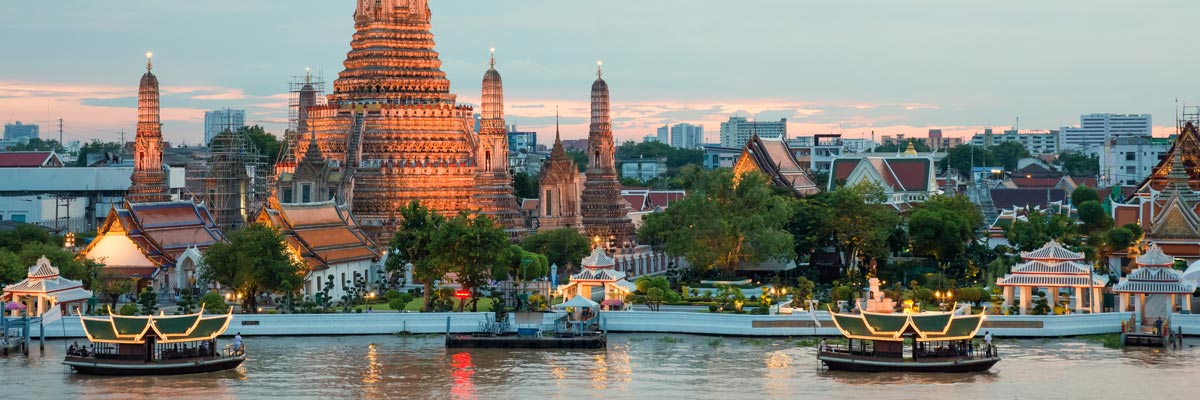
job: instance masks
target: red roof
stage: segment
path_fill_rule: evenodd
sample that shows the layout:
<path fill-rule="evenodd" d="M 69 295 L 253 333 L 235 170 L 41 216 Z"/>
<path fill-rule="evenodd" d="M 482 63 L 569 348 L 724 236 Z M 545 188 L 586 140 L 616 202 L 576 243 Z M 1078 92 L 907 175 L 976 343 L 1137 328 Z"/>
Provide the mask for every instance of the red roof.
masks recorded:
<path fill-rule="evenodd" d="M 931 159 L 924 158 L 897 158 L 867 157 L 865 159 L 871 169 L 875 170 L 882 179 L 882 183 L 896 191 L 926 191 L 934 172 Z M 850 158 L 843 158 L 834 160 L 832 182 L 846 181 L 853 171 L 864 159 Z"/>
<path fill-rule="evenodd" d="M 24 167 L 33 168 L 45 166 L 50 166 L 47 164 L 54 164 L 50 161 L 53 155 L 56 160 L 53 152 L 0 152 L 0 168 L 19 168 Z M 61 166 L 60 162 L 57 166 Z"/>
<path fill-rule="evenodd" d="M 326 268 L 333 264 L 356 261 L 378 259 L 380 255 L 372 241 L 362 232 L 346 209 L 331 202 L 318 203 L 267 205 L 258 214 L 257 221 L 270 224 L 281 231 L 292 246 L 298 250 L 312 268 Z"/>
<path fill-rule="evenodd" d="M 650 191 L 648 194 L 648 202 L 647 206 L 651 209 L 659 207 L 665 208 L 686 196 L 686 192 L 680 190 L 675 191 Z"/>
<path fill-rule="evenodd" d="M 1055 188 L 1062 178 L 1036 178 L 1014 177 L 1010 179 L 1015 187 L 1020 188 Z"/>
<path fill-rule="evenodd" d="M 523 199 L 521 206 L 522 211 L 534 211 L 538 209 L 539 205 L 539 199 Z"/>
<path fill-rule="evenodd" d="M 638 212 L 646 210 L 646 196 L 643 194 L 623 194 L 622 197 L 625 201 L 629 203 L 633 211 Z"/>

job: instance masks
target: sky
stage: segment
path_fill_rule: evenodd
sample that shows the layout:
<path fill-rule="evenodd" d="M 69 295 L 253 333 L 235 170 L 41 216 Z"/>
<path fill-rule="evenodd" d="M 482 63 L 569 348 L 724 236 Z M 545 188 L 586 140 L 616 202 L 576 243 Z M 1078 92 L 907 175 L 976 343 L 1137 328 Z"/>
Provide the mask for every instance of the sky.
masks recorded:
<path fill-rule="evenodd" d="M 664 124 L 686 122 L 705 126 L 706 141 L 717 142 L 720 122 L 734 115 L 767 120 L 788 119 L 790 136 L 838 132 L 849 138 L 889 135 L 925 136 L 929 129 L 942 129 L 947 136 L 967 136 L 988 127 L 1044 129 L 1078 125 L 1081 113 L 1152 113 L 1156 136 L 1173 132 L 1177 107 L 1200 102 L 1195 90 L 1200 82 L 1200 52 L 1190 49 L 1189 40 L 1200 36 L 1200 27 L 1185 16 L 1200 14 L 1200 1 L 982 1 L 604 0 L 431 0 L 436 48 L 459 102 L 477 104 L 490 47 L 496 47 L 497 68 L 504 77 L 507 123 L 538 132 L 543 145 L 553 136 L 555 108 L 560 109 L 564 140 L 587 136 L 588 103 L 597 60 L 604 60 L 604 77 L 611 88 L 614 130 L 618 140 L 639 140 Z M 0 13 L 0 120 L 42 124 L 43 137 L 56 137 L 58 118 L 63 118 L 65 140 L 132 139 L 136 123 L 136 93 L 147 51 L 154 51 L 154 71 L 161 82 L 164 138 L 174 144 L 201 142 L 204 111 L 228 107 L 247 110 L 247 120 L 280 134 L 286 126 L 288 82 L 308 67 L 324 76 L 330 89 L 350 44 L 354 0 L 105 0 L 58 0 L 54 1 L 4 1 Z"/>

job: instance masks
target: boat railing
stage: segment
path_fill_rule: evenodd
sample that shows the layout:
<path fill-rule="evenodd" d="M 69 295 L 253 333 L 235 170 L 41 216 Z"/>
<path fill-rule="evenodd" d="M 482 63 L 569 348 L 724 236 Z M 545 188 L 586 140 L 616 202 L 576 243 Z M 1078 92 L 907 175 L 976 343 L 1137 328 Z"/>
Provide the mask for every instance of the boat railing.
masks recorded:
<path fill-rule="evenodd" d="M 957 359 L 987 359 L 999 357 L 998 349 L 993 345 L 981 344 L 977 346 L 961 346 L 955 347 L 945 346 L 935 347 L 931 349 L 917 350 L 913 353 L 914 359 L 952 358 Z M 896 358 L 903 357 L 903 352 L 895 352 L 877 351 L 873 343 L 868 342 L 861 345 L 856 344 L 852 347 L 842 343 L 818 345 L 818 353 L 829 353 L 868 357 L 885 357 Z"/>

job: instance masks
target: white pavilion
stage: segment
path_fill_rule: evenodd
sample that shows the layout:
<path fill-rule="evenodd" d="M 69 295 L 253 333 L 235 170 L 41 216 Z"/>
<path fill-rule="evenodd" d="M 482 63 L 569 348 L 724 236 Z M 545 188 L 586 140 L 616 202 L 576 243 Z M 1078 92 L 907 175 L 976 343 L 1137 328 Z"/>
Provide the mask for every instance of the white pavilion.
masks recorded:
<path fill-rule="evenodd" d="M 92 296 L 92 292 L 82 289 L 82 282 L 64 278 L 59 275 L 59 269 L 51 265 L 48 259 L 43 256 L 32 266 L 28 270 L 26 279 L 13 285 L 4 288 L 4 292 L 0 299 L 11 302 L 21 303 L 25 305 L 30 317 L 37 317 L 50 310 L 52 306 L 60 307 L 63 315 L 77 315 L 84 302 Z"/>
<path fill-rule="evenodd" d="M 1032 307 L 1032 293 L 1039 288 L 1045 289 L 1050 297 L 1049 305 L 1052 309 L 1059 301 L 1060 291 L 1065 288 L 1074 290 L 1075 312 L 1081 313 L 1087 310 L 1093 313 L 1101 313 L 1101 291 L 1107 283 L 1107 278 L 1093 273 L 1091 265 L 1085 262 L 1083 253 L 1070 251 L 1056 241 L 1052 240 L 1039 249 L 1020 253 L 1024 262 L 1013 266 L 1009 274 L 997 279 L 997 284 L 1003 288 L 1004 305 L 1006 309 L 1012 306 L 1014 290 L 1019 290 L 1021 314 L 1027 314 Z M 1086 303 L 1084 293 L 1089 294 Z"/>
<path fill-rule="evenodd" d="M 1125 311 L 1132 305 L 1138 324 L 1150 323 L 1158 318 L 1168 319 L 1172 311 L 1178 306 L 1184 310 L 1191 311 L 1191 298 L 1197 287 L 1196 283 L 1185 279 L 1183 273 L 1171 268 L 1174 263 L 1174 258 L 1166 254 L 1155 244 L 1151 244 L 1147 251 L 1135 259 L 1138 267 L 1115 285 L 1112 291 L 1120 295 L 1118 310 Z"/>
<path fill-rule="evenodd" d="M 581 261 L 582 271 L 571 276 L 569 283 L 561 287 L 559 293 L 566 299 L 571 299 L 578 295 L 582 295 L 586 299 L 600 301 L 614 299 L 624 301 L 627 294 L 636 290 L 636 285 L 625 279 L 626 273 L 615 269 L 615 260 L 607 254 L 603 248 L 597 246 L 592 253 Z M 603 288 L 603 294 L 602 299 L 598 300 L 593 288 Z"/>

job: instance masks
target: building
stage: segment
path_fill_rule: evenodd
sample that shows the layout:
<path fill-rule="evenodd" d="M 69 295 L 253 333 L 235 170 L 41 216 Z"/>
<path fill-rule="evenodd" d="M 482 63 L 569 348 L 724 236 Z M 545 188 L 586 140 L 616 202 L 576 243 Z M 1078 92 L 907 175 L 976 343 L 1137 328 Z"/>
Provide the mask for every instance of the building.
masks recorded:
<path fill-rule="evenodd" d="M 126 199 L 133 203 L 152 202 L 163 202 L 171 200 L 162 161 L 163 147 L 160 118 L 159 83 L 157 77 L 151 72 L 152 66 L 149 53 L 147 53 L 146 73 L 142 76 L 139 87 L 138 106 L 138 118 L 134 149 L 134 169 L 131 179 L 131 184 Z"/>
<path fill-rule="evenodd" d="M 4 125 L 4 141 L 12 143 L 24 142 L 34 138 L 39 138 L 39 125 L 33 124 L 24 124 L 17 120 L 15 123 Z"/>
<path fill-rule="evenodd" d="M 648 158 L 624 160 L 619 162 L 621 178 L 645 181 L 661 176 L 666 173 L 667 169 L 666 162 L 666 157 L 659 157 L 657 158 Z"/>
<path fill-rule="evenodd" d="M 216 136 L 225 131 L 235 131 L 245 126 L 245 110 L 232 110 L 227 108 L 219 110 L 205 112 L 204 135 L 204 145 L 208 146 Z"/>
<path fill-rule="evenodd" d="M 991 147 L 999 144 L 1003 142 L 1017 142 L 1024 146 L 1031 154 L 1057 154 L 1060 152 L 1059 141 L 1060 132 L 1056 130 L 1031 130 L 1027 131 L 1005 130 L 1002 134 L 998 135 L 994 134 L 991 128 L 987 128 L 984 133 L 974 135 L 971 140 L 971 144 L 977 146 Z"/>
<path fill-rule="evenodd" d="M 58 268 L 51 265 L 47 257 L 43 256 L 37 260 L 35 265 L 28 268 L 26 279 L 19 282 L 3 288 L 3 293 L 0 297 L 0 302 L 11 302 L 23 304 L 30 317 L 38 317 L 54 307 L 59 307 L 62 315 L 80 315 L 86 300 L 92 297 L 92 292 L 82 288 L 82 282 L 61 277 Z M 0 310 L 0 318 L 3 318 L 3 310 Z"/>
<path fill-rule="evenodd" d="M 530 154 L 538 151 L 537 132 L 529 131 L 527 132 L 518 130 L 516 125 L 510 125 L 507 133 L 508 145 L 508 151 L 511 157 L 517 157 L 522 156 L 525 154 Z"/>
<path fill-rule="evenodd" d="M 496 63 L 493 51 L 489 64 L 490 68 L 485 72 L 482 82 L 480 130 L 477 137 L 475 153 L 475 190 L 469 207 L 491 218 L 500 227 L 504 228 L 513 239 L 518 239 L 524 232 L 524 222 L 513 187 L 513 179 L 509 172 L 509 144 L 504 116 L 502 76 L 494 67 Z M 536 147 L 536 135 L 532 144 Z"/>
<path fill-rule="evenodd" d="M 687 123 L 682 123 L 671 126 L 670 131 L 670 141 L 668 144 L 672 147 L 686 149 L 699 149 L 703 143 L 704 131 L 703 126 L 689 124 Z"/>
<path fill-rule="evenodd" d="M 580 201 L 586 177 L 580 173 L 577 165 L 571 157 L 567 155 L 561 140 L 556 125 L 556 138 L 550 156 L 542 166 L 542 172 L 539 182 L 540 190 L 536 205 L 537 209 L 534 226 L 539 231 L 544 231 L 562 228 L 573 228 L 582 231 L 582 224 L 580 206 Z"/>
<path fill-rule="evenodd" d="M 716 144 L 706 144 L 702 146 L 703 153 L 703 166 L 705 169 L 728 168 L 732 168 L 742 153 L 742 149 L 726 147 Z"/>
<path fill-rule="evenodd" d="M 936 151 L 942 148 L 942 141 L 943 137 L 941 129 L 930 129 L 928 132 L 928 137 L 926 143 L 930 148 Z"/>
<path fill-rule="evenodd" d="M 323 291 L 331 276 L 334 284 L 329 293 L 330 298 L 337 299 L 350 292 L 354 282 L 360 279 L 364 282 L 374 283 L 378 277 L 376 271 L 380 269 L 381 254 L 374 243 L 361 231 L 349 212 L 348 206 L 340 206 L 331 200 L 307 203 L 287 204 L 269 204 L 260 209 L 253 220 L 279 230 L 284 237 L 289 251 L 307 267 L 304 272 L 305 282 L 302 292 L 309 299 Z"/>
<path fill-rule="evenodd" d="M 1060 304 L 1061 289 L 1074 290 L 1074 295 L 1069 297 L 1075 300 L 1074 307 L 1064 303 L 1064 309 L 1074 308 L 1079 314 L 1088 309 L 1092 314 L 1101 312 L 1102 289 L 1108 284 L 1108 278 L 1092 273 L 1092 265 L 1084 260 L 1084 254 L 1068 250 L 1053 240 L 1039 249 L 1021 252 L 1022 263 L 1012 266 L 1010 272 L 996 281 L 997 285 L 1002 288 L 1005 310 L 1014 306 L 1014 291 L 1018 289 L 1020 315 L 1027 315 L 1033 307 L 1033 292 L 1043 289 L 1049 298 L 1045 299 L 1051 309 Z"/>
<path fill-rule="evenodd" d="M 412 201 L 417 201 L 437 212 L 448 215 L 471 209 L 479 199 L 475 196 L 480 186 L 476 180 L 479 165 L 485 163 L 487 154 L 479 154 L 473 127 L 476 123 L 473 107 L 457 103 L 434 46 L 427 0 L 380 0 L 357 2 L 354 18 L 356 32 L 352 39 L 344 64 L 326 104 L 310 107 L 307 117 L 307 131 L 316 135 L 316 143 L 325 158 L 338 164 L 345 182 L 345 199 L 362 228 L 379 247 L 385 245 L 400 225 L 398 210 Z M 294 147 L 295 158 L 300 158 L 310 145 L 303 141 Z M 478 124 L 483 131 L 482 114 Z"/>
<path fill-rule="evenodd" d="M 1200 207 L 1200 199 L 1195 190 L 1200 184 L 1196 161 L 1200 151 L 1196 126 L 1189 122 L 1180 131 L 1172 148 L 1165 157 L 1130 195 L 1121 200 L 1114 189 L 1114 196 L 1106 197 L 1106 204 L 1110 205 L 1115 227 L 1137 222 L 1145 232 L 1144 243 L 1159 245 L 1164 253 L 1189 262 L 1200 260 L 1200 216 L 1197 211 Z M 1117 251 L 1110 256 L 1109 263 L 1113 269 L 1127 269 L 1129 254 L 1125 251 Z"/>
<path fill-rule="evenodd" d="M 611 257 L 600 247 L 595 247 L 590 255 L 581 260 L 580 264 L 582 267 L 580 272 L 571 276 L 568 284 L 562 286 L 559 290 L 564 299 L 571 299 L 578 295 L 590 300 L 607 302 L 611 299 L 624 301 L 627 295 L 638 289 L 635 283 L 626 280 L 626 273 L 616 268 L 616 261 Z"/>
<path fill-rule="evenodd" d="M 806 167 L 796 158 L 783 139 L 766 139 L 753 136 L 747 143 L 733 168 L 735 183 L 745 174 L 754 171 L 762 172 L 775 187 L 787 190 L 800 197 L 818 193 L 820 189 L 816 186 L 808 175 Z"/>
<path fill-rule="evenodd" d="M 1151 244 L 1145 253 L 1136 258 L 1137 268 L 1113 286 L 1112 291 L 1119 296 L 1118 312 L 1134 311 L 1135 325 L 1144 328 L 1152 328 L 1158 319 L 1169 321 L 1172 313 L 1183 311 L 1190 313 L 1193 294 L 1197 287 L 1196 283 L 1183 278 L 1183 272 L 1172 269 L 1175 259 L 1171 256 L 1166 254 L 1156 244 Z"/>
<path fill-rule="evenodd" d="M 1065 150 L 1080 150 L 1097 145 L 1101 145 L 1114 138 L 1143 137 L 1152 137 L 1152 119 L 1150 114 L 1088 114 L 1080 116 L 1080 127 L 1061 127 L 1060 147 Z"/>
<path fill-rule="evenodd" d="M 658 142 L 670 145 L 670 138 L 669 133 L 670 129 L 668 125 L 664 125 L 664 126 L 657 128 L 656 135 Z"/>
<path fill-rule="evenodd" d="M 861 153 L 871 151 L 878 145 L 875 142 L 869 139 L 848 139 L 842 138 L 842 147 L 844 152 L 853 153 Z M 959 138 L 960 142 L 961 138 Z"/>
<path fill-rule="evenodd" d="M 913 203 L 920 203 L 942 192 L 937 184 L 935 162 L 932 157 L 918 155 L 911 142 L 904 154 L 897 156 L 878 156 L 873 154 L 860 157 L 844 157 L 834 160 L 828 184 L 828 191 L 843 185 L 852 186 L 862 182 L 872 182 L 881 186 L 887 197 L 887 203 L 902 211 L 909 209 Z"/>
<path fill-rule="evenodd" d="M 342 174 L 334 165 L 325 159 L 320 152 L 319 147 L 310 143 L 307 152 L 297 165 L 293 168 L 293 172 L 283 172 L 277 176 L 275 193 L 277 202 L 283 204 L 303 204 L 332 201 L 338 204 L 344 204 L 344 182 Z"/>
<path fill-rule="evenodd" d="M 661 143 L 656 135 L 647 135 L 643 137 L 642 142 L 643 143 L 647 143 L 656 142 Z"/>
<path fill-rule="evenodd" d="M 787 146 L 804 168 L 813 171 L 829 171 L 832 166 L 832 161 L 842 155 L 845 150 L 844 143 L 840 134 L 821 134 L 823 135 L 802 136 L 787 140 Z"/>
<path fill-rule="evenodd" d="M 1115 137 L 1107 140 L 1102 144 L 1090 146 L 1083 150 L 1084 154 L 1099 158 L 1099 173 L 1102 186 L 1109 186 L 1118 185 L 1131 186 L 1136 185 L 1149 176 L 1153 169 L 1162 162 L 1170 150 L 1172 143 L 1171 139 L 1144 137 Z"/>
<path fill-rule="evenodd" d="M 591 88 L 591 113 L 587 154 L 589 158 L 584 185 L 580 200 L 580 208 L 585 235 L 591 238 L 608 238 L 609 248 L 631 249 L 635 247 L 635 228 L 629 217 L 630 206 L 621 199 L 621 189 L 615 163 L 615 146 L 610 117 L 610 95 L 608 85 L 602 77 L 602 72 L 598 66 L 597 77 Z"/>
<path fill-rule="evenodd" d="M 62 168 L 64 163 L 56 152 L 0 152 L 0 168 Z"/>
<path fill-rule="evenodd" d="M 730 148 L 743 148 L 750 139 L 756 135 L 760 138 L 786 140 L 787 136 L 787 121 L 785 117 L 777 121 L 749 121 L 744 117 L 735 117 L 731 116 L 727 122 L 722 122 L 720 126 L 720 146 Z"/>

